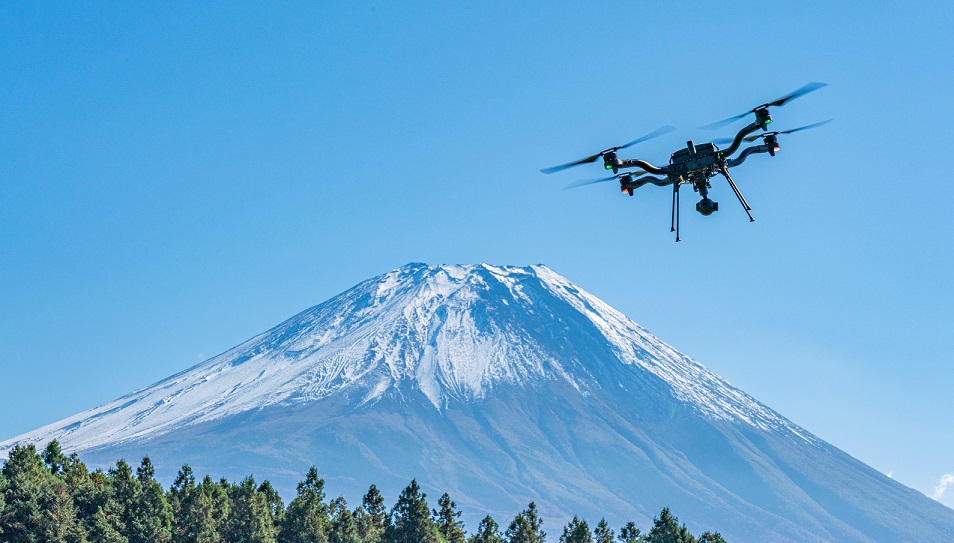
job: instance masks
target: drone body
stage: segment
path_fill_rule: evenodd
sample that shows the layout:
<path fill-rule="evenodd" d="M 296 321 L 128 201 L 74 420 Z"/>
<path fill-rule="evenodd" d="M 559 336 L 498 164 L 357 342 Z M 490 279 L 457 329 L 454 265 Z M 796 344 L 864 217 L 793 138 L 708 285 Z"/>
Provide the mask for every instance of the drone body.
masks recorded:
<path fill-rule="evenodd" d="M 708 190 L 712 188 L 710 179 L 720 174 L 724 176 L 749 217 L 750 221 L 755 221 L 750 212 L 751 208 L 729 174 L 728 169 L 741 165 L 751 154 L 768 153 L 773 157 L 780 148 L 777 136 L 823 125 L 831 120 L 780 132 L 767 132 L 768 127 L 773 121 L 767 107 L 778 107 L 797 97 L 825 86 L 823 83 L 811 83 L 775 101 L 763 104 L 743 114 L 700 128 L 707 129 L 720 128 L 751 113 L 756 115 L 755 121 L 740 130 L 734 138 L 717 140 L 697 145 L 691 140 L 687 142 L 687 146 L 672 153 L 668 166 L 656 166 L 642 159 L 620 159 L 616 152 L 635 144 L 670 132 L 676 128 L 667 126 L 625 145 L 608 149 L 579 161 L 541 170 L 548 174 L 602 158 L 605 169 L 613 171 L 614 175 L 606 178 L 577 182 L 566 188 L 614 180 L 619 181 L 622 192 L 632 196 L 635 189 L 647 184 L 662 186 L 673 185 L 672 218 L 671 231 L 676 232 L 676 242 L 680 241 L 679 234 L 679 190 L 682 185 L 689 184 L 702 198 L 696 205 L 696 210 L 706 217 L 718 210 L 718 203 L 708 198 Z M 749 142 L 759 138 L 763 139 L 762 144 L 745 148 L 736 157 L 732 158 L 744 141 Z M 720 150 L 715 143 L 731 143 L 726 149 Z M 640 168 L 635 172 L 619 173 L 619 169 Z M 765 133 L 751 135 L 760 130 Z"/>

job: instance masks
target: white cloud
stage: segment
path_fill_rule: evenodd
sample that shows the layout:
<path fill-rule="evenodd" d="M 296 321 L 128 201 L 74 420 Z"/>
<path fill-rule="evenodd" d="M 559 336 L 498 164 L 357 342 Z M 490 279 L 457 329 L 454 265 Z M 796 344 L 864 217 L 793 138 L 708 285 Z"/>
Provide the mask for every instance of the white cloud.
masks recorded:
<path fill-rule="evenodd" d="M 933 499 L 940 501 L 948 487 L 954 483 L 954 473 L 947 473 L 949 474 L 942 475 L 936 488 L 932 496 Z"/>

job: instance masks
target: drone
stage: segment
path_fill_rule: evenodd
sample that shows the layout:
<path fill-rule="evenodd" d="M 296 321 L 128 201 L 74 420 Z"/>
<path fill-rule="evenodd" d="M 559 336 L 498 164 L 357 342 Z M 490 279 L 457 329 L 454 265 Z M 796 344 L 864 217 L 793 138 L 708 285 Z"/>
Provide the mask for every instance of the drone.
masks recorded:
<path fill-rule="evenodd" d="M 724 176 L 748 216 L 750 222 L 754 221 L 750 206 L 729 173 L 729 169 L 740 165 L 752 154 L 767 153 L 773 157 L 781 148 L 777 137 L 828 124 L 832 119 L 782 131 L 767 131 L 773 120 L 769 112 L 769 107 L 780 107 L 801 96 L 824 87 L 825 83 L 812 82 L 780 98 L 760 105 L 743 113 L 699 128 L 705 130 L 719 129 L 754 113 L 756 120 L 743 128 L 732 138 L 720 138 L 708 143 L 696 144 L 690 139 L 686 147 L 673 152 L 668 165 L 658 167 L 642 159 L 619 159 L 617 152 L 637 144 L 673 132 L 675 127 L 665 126 L 624 145 L 609 148 L 580 160 L 541 170 L 545 174 L 551 174 L 571 167 L 595 162 L 602 157 L 605 170 L 613 170 L 613 176 L 597 179 L 583 180 L 569 184 L 567 188 L 618 180 L 622 193 L 633 196 L 635 190 L 645 185 L 673 186 L 671 231 L 676 233 L 676 242 L 680 242 L 679 227 L 679 190 L 682 185 L 689 185 L 703 198 L 695 205 L 697 212 L 707 217 L 719 209 L 718 202 L 709 199 L 710 179 L 720 174 Z M 752 142 L 761 138 L 763 143 L 747 147 L 732 159 L 744 142 Z M 639 168 L 635 171 L 619 173 L 621 169 Z M 729 143 L 728 147 L 720 150 L 717 146 Z"/>

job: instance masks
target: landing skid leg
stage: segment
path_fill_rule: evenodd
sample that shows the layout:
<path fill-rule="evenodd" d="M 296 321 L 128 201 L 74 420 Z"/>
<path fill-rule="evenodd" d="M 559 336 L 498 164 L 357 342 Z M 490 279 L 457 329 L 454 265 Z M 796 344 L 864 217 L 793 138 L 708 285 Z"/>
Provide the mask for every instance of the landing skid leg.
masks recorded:
<path fill-rule="evenodd" d="M 674 183 L 674 186 L 672 200 L 672 211 L 671 228 L 671 232 L 676 232 L 676 209 L 677 205 L 676 201 L 678 188 L 678 181 Z"/>
<path fill-rule="evenodd" d="M 729 174 L 727 169 L 723 167 L 721 170 L 721 172 L 728 182 L 742 205 L 750 220 L 750 222 L 754 222 L 754 218 L 752 216 L 750 212 L 751 208 L 738 188 Z"/>

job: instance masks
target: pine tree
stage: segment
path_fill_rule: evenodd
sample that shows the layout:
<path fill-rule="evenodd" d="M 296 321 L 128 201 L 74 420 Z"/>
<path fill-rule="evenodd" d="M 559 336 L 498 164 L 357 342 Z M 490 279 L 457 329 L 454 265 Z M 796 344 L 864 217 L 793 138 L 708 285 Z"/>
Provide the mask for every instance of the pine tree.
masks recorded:
<path fill-rule="evenodd" d="M 355 519 L 361 539 L 362 543 L 378 543 L 382 540 L 388 519 L 387 512 L 383 498 L 376 486 L 372 484 L 362 500 L 362 505 L 356 508 L 353 515 Z"/>
<path fill-rule="evenodd" d="M 3 541 L 11 543 L 31 543 L 40 541 L 54 543 L 84 543 L 83 529 L 67 485 L 62 477 L 54 476 L 44 464 L 33 443 L 25 446 L 17 445 L 12 448 L 2 470 L 5 506 L 0 512 L 0 529 L 3 535 Z"/>
<path fill-rule="evenodd" d="M 324 502 L 324 480 L 319 478 L 315 467 L 310 467 L 305 480 L 297 485 L 297 497 L 290 503 L 286 512 L 279 539 L 281 543 L 328 543 L 328 530 L 330 523 L 328 516 L 328 506 Z"/>
<path fill-rule="evenodd" d="M 138 521 L 138 513 L 137 506 L 142 490 L 141 484 L 133 476 L 131 467 L 126 463 L 124 459 L 120 459 L 117 463 L 115 468 L 111 468 L 108 473 L 108 483 L 110 496 L 115 508 L 113 512 L 117 516 L 118 532 L 128 541 L 135 532 L 135 526 Z M 104 515 L 110 512 L 102 510 Z M 97 524 L 103 520 L 96 520 Z"/>
<path fill-rule="evenodd" d="M 476 532 L 468 541 L 468 543 L 503 543 L 504 539 L 499 531 L 499 527 L 491 516 L 487 515 L 479 524 Z"/>
<path fill-rule="evenodd" d="M 505 536 L 508 543 L 545 543 L 546 534 L 542 529 L 542 520 L 539 516 L 534 502 L 530 502 L 527 509 L 521 512 L 513 519 L 506 532 Z"/>
<path fill-rule="evenodd" d="M 647 543 L 696 543 L 696 539 L 689 532 L 685 525 L 679 526 L 677 518 L 672 515 L 668 508 L 663 508 L 659 516 L 654 519 L 654 524 L 646 538 Z"/>
<path fill-rule="evenodd" d="M 391 521 L 385 532 L 385 543 L 440 543 L 441 538 L 435 524 L 431 521 L 426 500 L 426 494 L 422 493 L 416 480 L 412 480 L 411 484 L 403 490 L 391 512 Z"/>
<path fill-rule="evenodd" d="M 43 458 L 44 462 L 53 475 L 63 472 L 69 458 L 64 454 L 62 452 L 60 445 L 56 439 L 50 441 L 44 449 Z"/>
<path fill-rule="evenodd" d="M 205 476 L 201 484 L 197 486 L 191 468 L 185 464 L 180 470 L 168 493 L 168 499 L 173 511 L 173 542 L 178 543 L 221 543 L 223 527 L 229 511 L 227 494 L 224 488 L 213 482 L 209 476 Z"/>
<path fill-rule="evenodd" d="M 161 486 L 154 478 L 155 471 L 148 457 L 144 457 L 138 467 L 136 480 L 139 485 L 140 491 L 134 504 L 130 515 L 133 520 L 126 525 L 126 535 L 131 543 L 169 543 L 172 538 L 172 509 L 165 496 Z"/>
<path fill-rule="evenodd" d="M 592 535 L 585 520 L 581 520 L 575 515 L 572 520 L 563 528 L 563 533 L 559 539 L 560 543 L 593 543 Z"/>
<path fill-rule="evenodd" d="M 239 541 L 251 543 L 275 543 L 277 539 L 277 533 L 274 523 L 273 513 L 264 493 L 258 491 L 254 479 L 250 476 L 237 485 L 228 485 L 229 511 L 224 532 L 226 541 Z"/>
<path fill-rule="evenodd" d="M 100 507 L 96 512 L 91 519 L 87 520 L 88 538 L 90 542 L 101 543 L 128 543 L 128 539 L 118 529 L 118 519 L 114 518 L 113 514 Z"/>
<path fill-rule="evenodd" d="M 643 543 L 646 541 L 645 537 L 641 532 L 639 528 L 637 528 L 634 522 L 630 521 L 621 529 L 620 534 L 618 538 L 621 543 Z"/>
<path fill-rule="evenodd" d="M 711 532 L 707 531 L 700 535 L 698 539 L 698 543 L 726 543 L 725 539 L 724 539 L 719 532 Z"/>
<path fill-rule="evenodd" d="M 8 486 L 7 485 L 6 478 L 1 469 L 0 471 L 0 538 L 2 538 L 4 532 L 3 525 L 3 520 L 6 502 L 5 499 L 5 495 L 7 491 Z"/>
<path fill-rule="evenodd" d="M 342 497 L 338 497 L 330 504 L 331 518 L 331 524 L 329 534 L 329 543 L 362 543 L 362 538 L 353 514 L 348 509 L 346 500 Z"/>
<path fill-rule="evenodd" d="M 615 536 L 613 531 L 609 526 L 605 518 L 602 518 L 594 531 L 594 543 L 614 543 Z"/>
<path fill-rule="evenodd" d="M 284 519 L 285 511 L 284 504 L 278 492 L 274 489 L 269 481 L 265 480 L 260 486 L 258 490 L 265 498 L 267 504 L 272 518 L 273 524 L 277 529 L 281 526 Z"/>
<path fill-rule="evenodd" d="M 466 543 L 466 537 L 464 532 L 463 523 L 458 520 L 462 513 L 456 509 L 456 503 L 452 501 L 446 492 L 438 499 L 439 510 L 433 510 L 433 520 L 443 538 L 449 543 Z"/>

